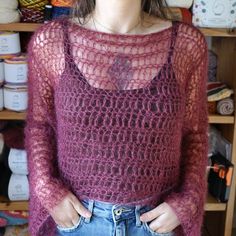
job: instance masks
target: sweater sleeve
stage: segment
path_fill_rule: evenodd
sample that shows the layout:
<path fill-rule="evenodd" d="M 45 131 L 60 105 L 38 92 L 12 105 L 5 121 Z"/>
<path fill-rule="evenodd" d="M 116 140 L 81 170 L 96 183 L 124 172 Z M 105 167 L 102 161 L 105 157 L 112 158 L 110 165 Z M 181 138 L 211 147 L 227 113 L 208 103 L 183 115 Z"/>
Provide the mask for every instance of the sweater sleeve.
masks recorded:
<path fill-rule="evenodd" d="M 174 211 L 182 224 L 177 228 L 181 230 L 181 235 L 188 236 L 197 236 L 201 235 L 201 227 L 203 222 L 204 208 L 207 192 L 207 185 L 206 170 L 208 158 L 208 120 L 207 97 L 207 79 L 208 53 L 207 44 L 203 35 L 198 51 L 199 55 L 194 64 L 194 68 L 191 72 L 186 83 L 186 94 L 184 119 L 182 136 L 181 149 L 180 176 L 178 188 L 177 190 L 169 194 L 164 200 Z"/>
<path fill-rule="evenodd" d="M 46 52 L 41 49 L 47 45 L 42 45 L 42 41 L 47 36 L 41 28 L 33 35 L 28 45 L 28 105 L 25 129 L 24 128 L 25 136 L 25 147 L 27 152 L 27 156 L 29 172 L 29 177 L 30 195 L 38 198 L 40 203 L 48 210 L 51 209 L 61 201 L 64 196 L 68 193 L 68 190 L 59 177 L 57 165 L 56 119 L 54 107 L 54 98 L 53 81 L 50 70 L 46 68 L 47 59 L 49 56 L 50 51 Z M 43 42 L 48 42 L 45 39 Z"/>

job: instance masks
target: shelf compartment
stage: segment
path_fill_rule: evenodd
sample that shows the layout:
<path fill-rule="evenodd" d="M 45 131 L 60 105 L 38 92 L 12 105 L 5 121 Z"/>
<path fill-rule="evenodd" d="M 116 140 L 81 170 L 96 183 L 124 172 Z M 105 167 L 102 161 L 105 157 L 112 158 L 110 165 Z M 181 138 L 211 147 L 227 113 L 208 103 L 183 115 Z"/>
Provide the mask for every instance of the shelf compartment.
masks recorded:
<path fill-rule="evenodd" d="M 215 114 L 217 115 L 209 115 L 209 123 L 224 124 L 234 124 L 234 116 L 227 116 L 219 115 Z"/>
<path fill-rule="evenodd" d="M 26 112 L 19 112 L 11 111 L 7 109 L 2 109 L 4 110 L 0 111 L 0 120 L 25 120 L 26 116 Z"/>
<path fill-rule="evenodd" d="M 28 201 L 9 201 L 6 197 L 2 196 L 0 196 L 0 210 L 26 210 L 27 212 L 28 208 Z"/>
<path fill-rule="evenodd" d="M 219 201 L 215 198 L 209 193 L 208 192 L 207 200 L 204 208 L 206 212 L 207 211 L 225 211 L 226 209 L 227 203 L 217 202 Z"/>
<path fill-rule="evenodd" d="M 34 32 L 38 27 L 42 25 L 43 24 L 37 23 L 10 23 L 8 24 L 0 24 L 0 30 L 3 31 L 10 31 L 27 32 Z"/>

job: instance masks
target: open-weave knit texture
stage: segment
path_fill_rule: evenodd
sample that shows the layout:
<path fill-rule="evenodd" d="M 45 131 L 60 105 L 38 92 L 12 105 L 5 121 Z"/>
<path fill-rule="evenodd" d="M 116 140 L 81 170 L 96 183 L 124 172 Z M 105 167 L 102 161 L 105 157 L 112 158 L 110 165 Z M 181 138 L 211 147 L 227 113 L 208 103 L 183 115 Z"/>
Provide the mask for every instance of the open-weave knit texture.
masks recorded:
<path fill-rule="evenodd" d="M 28 156 L 30 191 L 30 219 L 29 223 L 31 236 L 53 236 L 55 232 L 55 222 L 48 212 L 62 200 L 70 190 L 80 199 L 93 199 L 115 203 L 149 205 L 156 206 L 164 201 L 170 204 L 182 224 L 175 228 L 176 236 L 200 236 L 207 189 L 206 173 L 208 146 L 208 122 L 206 89 L 208 60 L 207 45 L 204 35 L 195 27 L 186 23 L 174 22 L 172 26 L 157 32 L 142 34 L 117 34 L 101 32 L 86 28 L 65 17 L 50 22 L 40 27 L 34 34 L 28 46 L 29 79 L 29 100 L 25 131 L 25 145 Z"/>

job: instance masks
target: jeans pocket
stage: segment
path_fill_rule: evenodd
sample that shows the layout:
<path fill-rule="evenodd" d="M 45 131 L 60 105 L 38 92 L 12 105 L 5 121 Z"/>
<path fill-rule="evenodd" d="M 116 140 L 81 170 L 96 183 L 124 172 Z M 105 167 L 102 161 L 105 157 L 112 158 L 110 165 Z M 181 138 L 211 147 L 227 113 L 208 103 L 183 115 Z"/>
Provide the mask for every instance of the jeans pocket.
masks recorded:
<path fill-rule="evenodd" d="M 56 225 L 57 229 L 62 232 L 74 232 L 78 230 L 82 227 L 84 221 L 84 217 L 80 215 L 78 222 L 73 226 L 71 227 L 62 227 L 58 225 Z"/>
<path fill-rule="evenodd" d="M 174 236 L 174 232 L 172 231 L 165 233 L 159 233 L 152 230 L 149 226 L 147 222 L 143 222 L 143 224 L 142 224 L 144 228 L 146 231 L 147 233 L 148 231 L 149 235 L 154 236 Z"/>

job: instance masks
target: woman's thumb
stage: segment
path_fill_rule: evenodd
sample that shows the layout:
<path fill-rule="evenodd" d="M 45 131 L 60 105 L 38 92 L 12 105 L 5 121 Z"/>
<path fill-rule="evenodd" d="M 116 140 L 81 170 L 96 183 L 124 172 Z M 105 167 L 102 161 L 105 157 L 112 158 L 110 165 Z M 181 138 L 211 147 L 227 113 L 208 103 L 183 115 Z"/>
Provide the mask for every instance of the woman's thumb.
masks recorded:
<path fill-rule="evenodd" d="M 72 198 L 72 202 L 73 206 L 78 213 L 86 218 L 91 217 L 92 213 L 78 200 L 76 196 L 72 194 L 73 195 Z"/>

